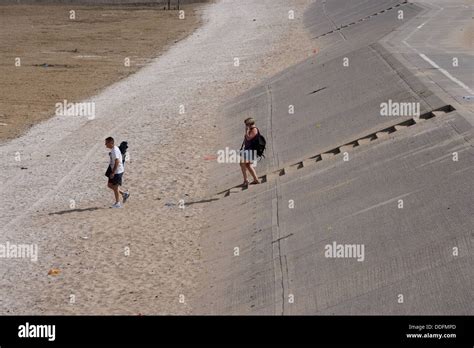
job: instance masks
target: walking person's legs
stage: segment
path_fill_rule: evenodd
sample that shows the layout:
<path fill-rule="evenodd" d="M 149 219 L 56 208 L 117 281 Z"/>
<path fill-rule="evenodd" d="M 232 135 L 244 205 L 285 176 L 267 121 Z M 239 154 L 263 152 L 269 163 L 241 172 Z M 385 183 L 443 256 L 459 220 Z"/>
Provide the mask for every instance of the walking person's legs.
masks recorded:
<path fill-rule="evenodd" d="M 118 203 L 119 201 L 120 190 L 119 185 L 114 185 L 111 181 L 110 183 L 109 181 L 107 186 L 114 192 L 115 199 L 115 203 Z"/>
<path fill-rule="evenodd" d="M 113 192 L 114 188 L 114 185 L 110 182 L 109 181 L 107 185 L 109 189 L 110 188 Z"/>
<path fill-rule="evenodd" d="M 118 207 L 120 204 L 119 195 L 120 197 L 119 186 L 120 185 L 115 185 L 110 181 L 109 181 L 107 186 L 114 192 L 115 202 L 113 206 L 111 207 Z"/>
<path fill-rule="evenodd" d="M 248 185 L 249 182 L 248 181 L 246 169 L 246 163 L 242 162 L 241 161 L 240 165 L 244 180 L 243 185 Z"/>
<path fill-rule="evenodd" d="M 112 190 L 113 188 L 115 199 L 115 204 L 120 203 L 120 200 L 119 185 L 113 185 Z"/>
<path fill-rule="evenodd" d="M 129 196 L 129 193 L 121 188 L 122 177 L 120 173 L 115 175 L 118 176 L 111 179 L 110 178 L 107 186 L 114 192 L 115 202 L 113 206 L 112 207 L 116 208 L 120 208 L 121 206 L 120 199 L 121 195 L 123 199 L 123 203 L 125 203 Z"/>
<path fill-rule="evenodd" d="M 255 169 L 252 165 L 252 163 L 248 162 L 250 163 L 245 163 L 246 168 L 250 173 L 254 180 L 252 183 L 253 184 L 260 184 L 260 182 L 256 173 Z"/>

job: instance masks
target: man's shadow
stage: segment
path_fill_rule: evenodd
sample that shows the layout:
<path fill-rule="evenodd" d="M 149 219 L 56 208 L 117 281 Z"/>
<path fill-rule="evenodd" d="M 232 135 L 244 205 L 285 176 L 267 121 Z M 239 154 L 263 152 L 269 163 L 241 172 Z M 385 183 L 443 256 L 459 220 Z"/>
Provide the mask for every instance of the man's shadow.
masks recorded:
<path fill-rule="evenodd" d="M 47 215 L 61 215 L 76 212 L 86 212 L 99 210 L 105 208 L 97 207 L 93 207 L 91 208 L 75 209 L 71 209 L 55 212 L 50 213 Z"/>

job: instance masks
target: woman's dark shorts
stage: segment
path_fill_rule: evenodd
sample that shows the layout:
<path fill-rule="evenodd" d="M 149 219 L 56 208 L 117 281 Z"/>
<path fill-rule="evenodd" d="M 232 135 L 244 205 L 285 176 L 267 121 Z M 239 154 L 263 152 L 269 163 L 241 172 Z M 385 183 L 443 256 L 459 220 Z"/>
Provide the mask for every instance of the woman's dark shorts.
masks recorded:
<path fill-rule="evenodd" d="M 121 174 L 115 174 L 113 178 L 111 180 L 109 177 L 108 183 L 111 183 L 113 185 L 122 185 L 122 179 L 123 173 L 119 173 Z"/>

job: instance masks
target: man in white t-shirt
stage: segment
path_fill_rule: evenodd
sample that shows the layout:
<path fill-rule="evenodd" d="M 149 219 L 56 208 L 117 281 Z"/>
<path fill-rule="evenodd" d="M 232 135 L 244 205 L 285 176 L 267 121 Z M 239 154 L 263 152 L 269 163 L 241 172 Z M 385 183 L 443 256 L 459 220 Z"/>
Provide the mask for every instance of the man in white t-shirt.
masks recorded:
<path fill-rule="evenodd" d="M 122 206 L 119 198 L 122 194 L 123 202 L 124 204 L 130 195 L 129 192 L 123 191 L 120 187 L 122 184 L 122 178 L 124 171 L 123 161 L 121 152 L 119 148 L 114 144 L 114 140 L 111 136 L 105 139 L 105 146 L 112 151 L 109 154 L 110 159 L 109 166 L 107 170 L 106 175 L 108 178 L 108 187 L 114 191 L 115 198 L 115 202 L 112 206 L 112 208 L 121 208 Z"/>

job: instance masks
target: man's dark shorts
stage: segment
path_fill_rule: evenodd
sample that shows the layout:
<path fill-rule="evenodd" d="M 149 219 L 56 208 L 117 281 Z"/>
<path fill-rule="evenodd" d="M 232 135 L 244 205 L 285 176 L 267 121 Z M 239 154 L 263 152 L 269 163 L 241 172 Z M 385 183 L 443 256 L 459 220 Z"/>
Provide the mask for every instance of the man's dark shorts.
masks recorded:
<path fill-rule="evenodd" d="M 113 185 L 122 185 L 122 179 L 123 173 L 119 173 L 121 174 L 115 174 L 111 180 L 109 176 L 108 184 L 109 183 L 111 183 Z"/>

